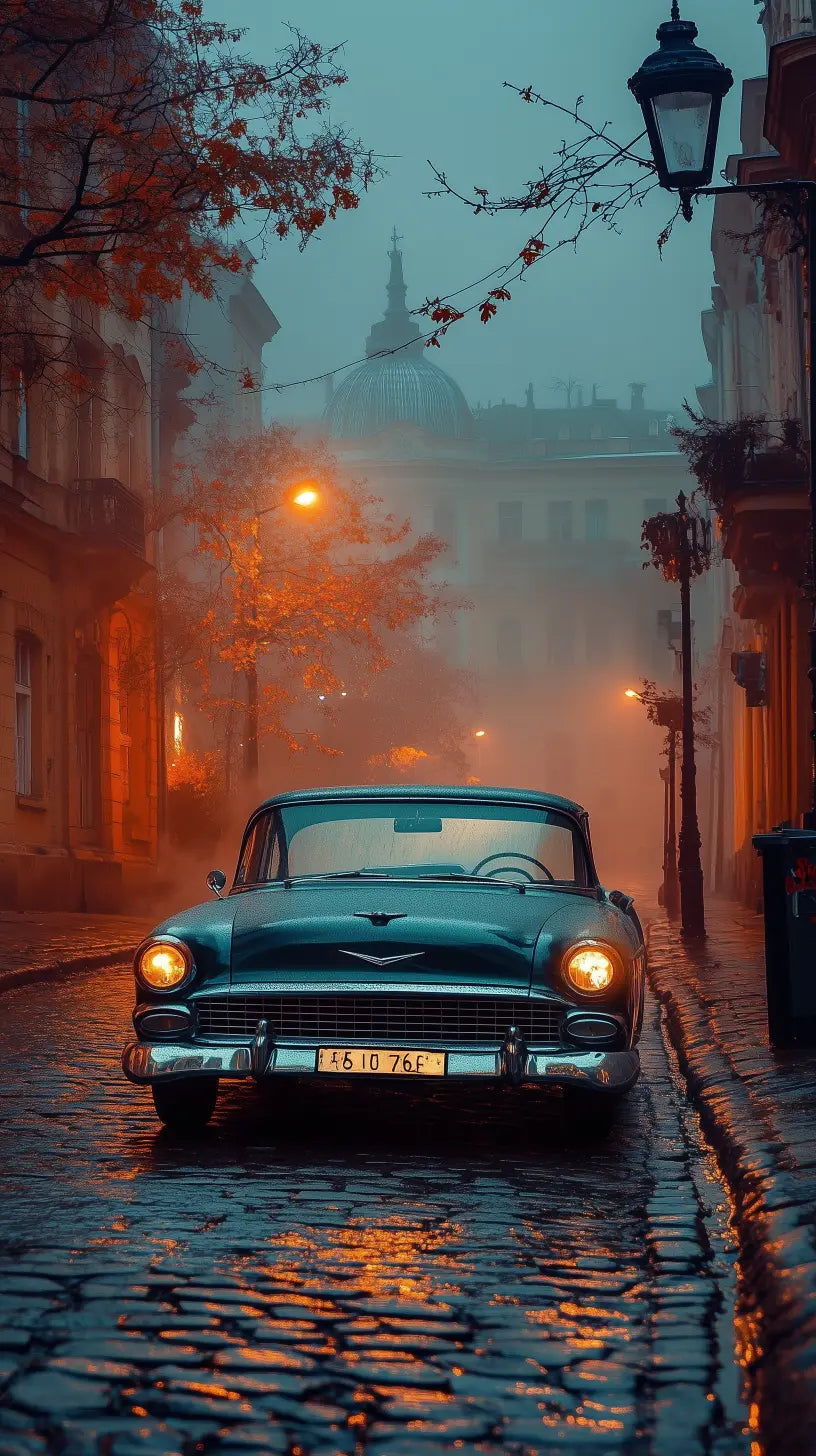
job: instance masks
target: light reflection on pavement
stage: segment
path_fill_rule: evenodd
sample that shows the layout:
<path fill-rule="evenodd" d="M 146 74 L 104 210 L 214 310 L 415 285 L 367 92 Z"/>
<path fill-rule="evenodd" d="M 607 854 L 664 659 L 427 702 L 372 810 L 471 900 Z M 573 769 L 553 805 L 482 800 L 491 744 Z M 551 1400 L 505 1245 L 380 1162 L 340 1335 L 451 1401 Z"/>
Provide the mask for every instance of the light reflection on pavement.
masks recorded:
<path fill-rule="evenodd" d="M 737 1456 L 752 1449 L 733 1376 L 733 1261 L 727 1241 L 725 1196 L 706 1156 L 692 1141 L 652 1006 L 644 1046 L 645 1075 L 606 1142 L 580 1138 L 565 1123 L 556 1096 L 496 1089 L 457 1095 L 394 1090 L 234 1086 L 222 1090 L 213 1128 L 190 1142 L 159 1131 L 148 1092 L 124 1081 L 117 1060 L 129 1023 L 131 978 L 119 970 L 13 990 L 0 1001 L 2 1208 L 0 1212 L 0 1370 L 6 1386 L 0 1417 L 0 1454 L 38 1452 L 109 1456 L 261 1450 L 302 1456 L 575 1451 Z"/>

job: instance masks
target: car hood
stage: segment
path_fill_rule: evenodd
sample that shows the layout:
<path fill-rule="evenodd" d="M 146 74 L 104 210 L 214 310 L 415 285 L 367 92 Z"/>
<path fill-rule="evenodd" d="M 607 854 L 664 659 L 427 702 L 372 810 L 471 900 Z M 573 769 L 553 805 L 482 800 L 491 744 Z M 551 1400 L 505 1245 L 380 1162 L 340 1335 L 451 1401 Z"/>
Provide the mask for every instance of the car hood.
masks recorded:
<path fill-rule="evenodd" d="M 545 923 L 562 908 L 567 897 L 554 890 L 534 890 L 522 895 L 512 888 L 390 882 L 324 882 L 244 892 L 239 896 L 232 929 L 231 989 L 264 990 L 312 988 L 316 985 L 443 988 L 453 985 L 530 991 L 535 944 Z"/>

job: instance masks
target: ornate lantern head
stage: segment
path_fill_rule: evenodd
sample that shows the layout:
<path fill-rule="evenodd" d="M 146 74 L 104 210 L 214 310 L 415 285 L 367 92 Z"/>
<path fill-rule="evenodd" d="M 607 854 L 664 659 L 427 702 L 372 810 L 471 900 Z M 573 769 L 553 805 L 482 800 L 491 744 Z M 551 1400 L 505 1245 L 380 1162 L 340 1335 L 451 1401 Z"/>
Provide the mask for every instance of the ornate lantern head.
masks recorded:
<path fill-rule="evenodd" d="M 695 191 L 708 185 L 712 177 L 722 100 L 733 84 L 733 74 L 711 54 L 696 45 L 697 27 L 693 22 L 680 20 L 677 0 L 673 0 L 671 18 L 657 29 L 659 49 L 647 57 L 628 85 L 642 109 L 660 185 L 681 194 L 684 216 L 691 217 L 690 197 Z"/>

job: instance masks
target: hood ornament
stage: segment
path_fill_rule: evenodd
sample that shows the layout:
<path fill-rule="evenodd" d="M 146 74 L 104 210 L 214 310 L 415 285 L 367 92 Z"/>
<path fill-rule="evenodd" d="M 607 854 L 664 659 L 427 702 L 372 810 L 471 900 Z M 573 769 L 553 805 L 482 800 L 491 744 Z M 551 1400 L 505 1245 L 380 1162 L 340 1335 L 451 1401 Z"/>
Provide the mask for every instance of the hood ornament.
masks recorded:
<path fill-rule="evenodd" d="M 367 918 L 374 926 L 387 926 L 390 921 L 402 918 L 406 918 L 407 912 L 389 912 L 377 910 L 366 912 L 353 912 L 355 918 Z"/>
<path fill-rule="evenodd" d="M 412 953 L 381 957 L 354 951 L 339 949 L 339 953 L 377 967 L 386 967 L 398 963 L 417 959 L 425 956 L 422 951 Z"/>

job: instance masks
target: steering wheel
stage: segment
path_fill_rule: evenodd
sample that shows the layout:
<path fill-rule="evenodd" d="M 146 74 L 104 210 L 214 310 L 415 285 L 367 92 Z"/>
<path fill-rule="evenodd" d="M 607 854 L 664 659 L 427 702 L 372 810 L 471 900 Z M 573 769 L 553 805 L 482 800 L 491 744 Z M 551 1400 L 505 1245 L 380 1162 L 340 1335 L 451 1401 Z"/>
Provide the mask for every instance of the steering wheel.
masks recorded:
<path fill-rule="evenodd" d="M 519 858 L 534 865 L 543 872 L 549 882 L 553 882 L 555 878 L 547 866 L 533 856 L 512 851 L 506 851 L 492 854 L 482 859 L 474 868 L 471 873 L 477 874 L 488 864 L 494 860 L 501 860 L 509 858 Z M 523 875 L 529 883 L 535 883 L 536 877 L 522 867 L 508 866 L 500 866 L 489 872 L 486 877 L 493 877 L 504 869 Z"/>

